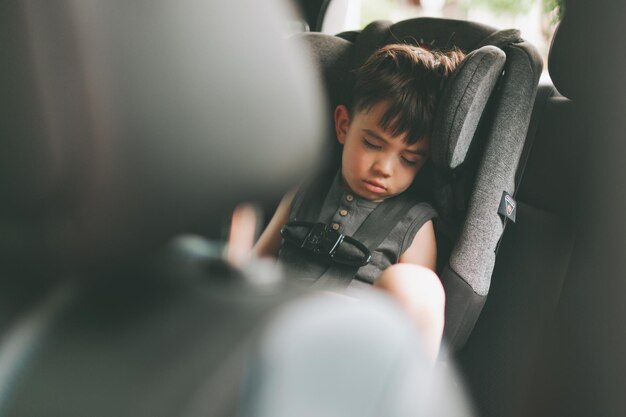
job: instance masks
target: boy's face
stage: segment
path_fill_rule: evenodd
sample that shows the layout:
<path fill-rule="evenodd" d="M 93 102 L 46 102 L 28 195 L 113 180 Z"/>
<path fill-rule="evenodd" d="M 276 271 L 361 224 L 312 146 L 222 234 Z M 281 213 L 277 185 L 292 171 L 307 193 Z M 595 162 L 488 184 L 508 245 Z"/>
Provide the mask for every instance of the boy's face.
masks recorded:
<path fill-rule="evenodd" d="M 378 201 L 400 194 L 408 188 L 427 159 L 429 145 L 428 140 L 421 140 L 409 146 L 405 141 L 405 134 L 394 136 L 380 128 L 379 122 L 387 107 L 386 103 L 382 102 L 377 104 L 367 112 L 356 112 L 351 119 L 347 108 L 342 105 L 338 106 L 335 111 L 335 125 L 338 141 L 343 144 L 342 163 L 342 177 L 344 184 L 353 192 L 369 200 Z"/>

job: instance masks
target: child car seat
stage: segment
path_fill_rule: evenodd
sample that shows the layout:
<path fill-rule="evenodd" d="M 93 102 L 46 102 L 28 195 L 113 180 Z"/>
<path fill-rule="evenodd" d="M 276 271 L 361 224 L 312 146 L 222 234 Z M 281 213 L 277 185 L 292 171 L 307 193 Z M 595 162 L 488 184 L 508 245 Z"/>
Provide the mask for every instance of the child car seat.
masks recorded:
<path fill-rule="evenodd" d="M 332 106 L 346 102 L 353 83 L 352 71 L 362 65 L 374 50 L 391 43 L 410 43 L 441 50 L 456 47 L 467 53 L 467 57 L 451 77 L 446 86 L 437 112 L 432 139 L 432 168 L 426 183 L 417 187 L 428 187 L 434 204 L 440 215 L 436 225 L 439 264 L 438 272 L 446 290 L 446 337 L 453 346 L 461 346 L 473 328 L 487 296 L 498 243 L 506 223 L 506 213 L 498 209 L 506 202 L 514 210 L 515 174 L 527 131 L 542 64 L 536 49 L 521 38 L 517 30 L 499 31 L 488 26 L 470 22 L 431 18 L 418 18 L 395 23 L 377 20 L 361 31 L 344 32 L 334 36 L 311 33 L 298 35 L 307 42 L 318 63 L 329 92 L 329 101 Z M 333 159 L 329 169 L 337 169 L 338 159 Z"/>

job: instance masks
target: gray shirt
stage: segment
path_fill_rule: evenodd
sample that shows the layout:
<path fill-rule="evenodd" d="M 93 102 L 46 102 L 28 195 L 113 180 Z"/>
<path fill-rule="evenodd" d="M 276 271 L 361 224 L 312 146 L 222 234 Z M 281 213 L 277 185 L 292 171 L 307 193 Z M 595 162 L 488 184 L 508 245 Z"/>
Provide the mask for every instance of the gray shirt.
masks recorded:
<path fill-rule="evenodd" d="M 401 220 L 391 231 L 378 247 L 373 250 L 370 263 L 360 268 L 350 286 L 352 287 L 373 284 L 383 270 L 393 264 L 397 263 L 400 257 L 411 244 L 417 232 L 428 220 L 433 219 L 437 215 L 434 209 L 427 203 L 416 201 Z M 344 235 L 351 236 L 355 233 L 370 213 L 377 207 L 378 203 L 363 198 L 342 187 L 339 172 L 335 177 L 329 189 L 317 219 L 306 219 L 310 221 L 317 221 L 333 226 Z M 326 264 L 314 262 L 309 258 L 301 256 L 296 249 L 289 247 L 283 243 L 279 254 L 279 258 L 288 275 L 309 281 L 314 281 L 324 273 L 327 268 Z M 303 202 L 298 193 L 292 205 L 289 220 L 293 220 Z"/>

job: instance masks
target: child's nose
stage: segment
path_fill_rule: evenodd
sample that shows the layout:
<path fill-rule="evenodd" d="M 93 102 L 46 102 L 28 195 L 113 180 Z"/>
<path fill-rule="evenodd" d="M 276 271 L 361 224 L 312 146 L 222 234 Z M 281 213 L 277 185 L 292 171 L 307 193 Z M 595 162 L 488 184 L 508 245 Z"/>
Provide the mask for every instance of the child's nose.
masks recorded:
<path fill-rule="evenodd" d="M 381 157 L 374 162 L 373 169 L 376 174 L 384 177 L 388 177 L 392 175 L 393 169 L 393 164 L 391 158 Z"/>

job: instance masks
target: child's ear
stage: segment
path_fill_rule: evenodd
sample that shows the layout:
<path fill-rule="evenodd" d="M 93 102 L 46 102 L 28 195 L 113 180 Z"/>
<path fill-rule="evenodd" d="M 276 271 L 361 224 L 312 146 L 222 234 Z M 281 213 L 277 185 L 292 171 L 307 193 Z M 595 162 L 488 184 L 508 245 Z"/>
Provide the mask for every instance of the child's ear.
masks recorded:
<path fill-rule="evenodd" d="M 338 105 L 335 110 L 334 115 L 335 128 L 336 132 L 337 139 L 340 144 L 344 144 L 346 139 L 350 123 L 350 115 L 348 110 L 345 105 Z"/>

